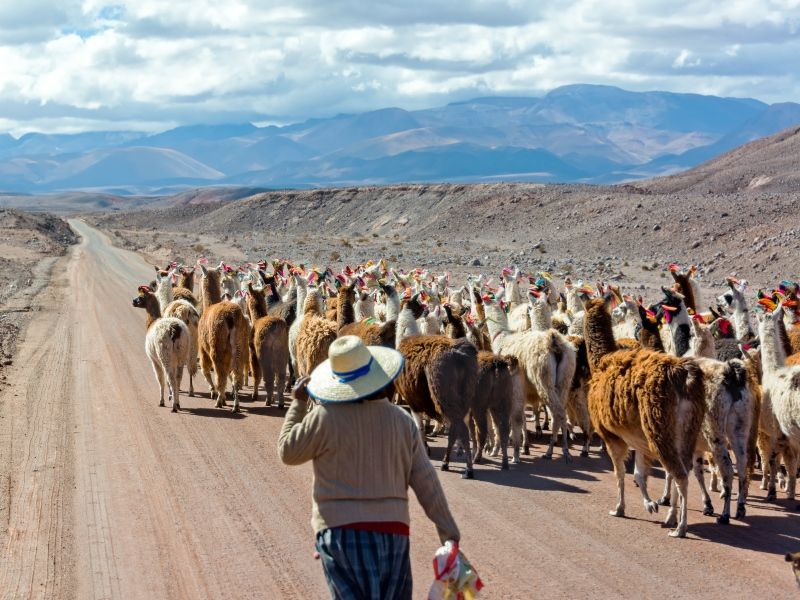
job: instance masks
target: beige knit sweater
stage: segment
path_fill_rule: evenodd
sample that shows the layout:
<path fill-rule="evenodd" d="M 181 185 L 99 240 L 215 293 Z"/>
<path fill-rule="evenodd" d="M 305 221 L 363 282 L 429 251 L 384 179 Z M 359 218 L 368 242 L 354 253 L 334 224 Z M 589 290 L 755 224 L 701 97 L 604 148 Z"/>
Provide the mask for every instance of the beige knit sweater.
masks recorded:
<path fill-rule="evenodd" d="M 293 401 L 287 413 L 278 442 L 278 452 L 284 464 L 297 465 L 312 460 L 314 476 L 313 487 L 312 524 L 314 531 L 360 522 L 399 522 L 410 524 L 407 489 L 411 486 L 427 515 L 436 526 L 441 541 L 460 539 L 459 531 L 450 511 L 438 477 L 427 455 L 421 436 L 411 416 L 402 409 L 385 399 L 353 403 L 316 406 L 307 413 L 307 402 Z"/>

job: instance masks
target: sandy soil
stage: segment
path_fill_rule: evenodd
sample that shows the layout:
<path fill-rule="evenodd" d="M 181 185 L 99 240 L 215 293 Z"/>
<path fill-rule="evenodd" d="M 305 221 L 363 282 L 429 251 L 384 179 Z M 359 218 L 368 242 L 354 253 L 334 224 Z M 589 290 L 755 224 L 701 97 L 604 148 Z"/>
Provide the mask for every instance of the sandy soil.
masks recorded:
<path fill-rule="evenodd" d="M 144 316 L 130 305 L 137 285 L 151 276 L 152 268 L 135 254 L 112 247 L 105 235 L 73 220 L 84 239 L 56 268 L 53 283 L 34 300 L 41 310 L 22 339 L 8 387 L 0 392 L 0 589 L 2 598 L 322 598 L 327 596 L 320 565 L 312 559 L 313 536 L 309 526 L 311 467 L 287 468 L 279 463 L 274 448 L 283 412 L 244 401 L 241 415 L 213 408 L 205 393 L 195 398 L 181 397 L 181 414 L 157 406 L 157 386 L 143 351 Z M 541 445 L 519 466 L 502 473 L 495 462 L 476 467 L 476 481 L 460 480 L 458 469 L 440 475 L 463 535 L 463 548 L 487 583 L 485 598 L 739 598 L 769 593 L 774 598 L 794 597 L 797 588 L 782 553 L 800 549 L 800 522 L 793 503 L 766 504 L 757 482 L 752 487 L 747 519 L 722 528 L 701 513 L 696 483 L 690 484 L 689 539 L 673 541 L 641 507 L 638 492 L 628 477 L 628 519 L 608 517 L 616 494 L 607 459 L 594 453 L 567 466 L 561 460 L 541 461 Z M 417 597 L 423 597 L 431 578 L 430 558 L 437 545 L 433 528 L 413 501 L 412 556 Z M 433 463 L 440 463 L 442 440 L 435 441 Z M 650 482 L 660 490 L 661 479 Z"/>

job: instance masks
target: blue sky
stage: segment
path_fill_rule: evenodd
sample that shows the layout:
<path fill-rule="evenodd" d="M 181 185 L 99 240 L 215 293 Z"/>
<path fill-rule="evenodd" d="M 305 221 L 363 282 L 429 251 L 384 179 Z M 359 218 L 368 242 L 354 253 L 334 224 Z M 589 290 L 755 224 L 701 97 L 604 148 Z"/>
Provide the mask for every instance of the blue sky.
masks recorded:
<path fill-rule="evenodd" d="M 249 0 L 27 0 L 0 2 L 0 132 L 67 132 L 103 129 L 162 130 L 181 123 L 248 121 L 280 123 L 389 106 L 416 109 L 482 95 L 538 95 L 566 83 L 603 83 L 634 90 L 660 90 L 754 97 L 768 102 L 800 101 L 800 0 L 676 0 L 669 2 L 642 0 L 601 1 L 597 0 L 396 0 L 372 2 L 361 0 L 298 0 L 292 3 Z"/>

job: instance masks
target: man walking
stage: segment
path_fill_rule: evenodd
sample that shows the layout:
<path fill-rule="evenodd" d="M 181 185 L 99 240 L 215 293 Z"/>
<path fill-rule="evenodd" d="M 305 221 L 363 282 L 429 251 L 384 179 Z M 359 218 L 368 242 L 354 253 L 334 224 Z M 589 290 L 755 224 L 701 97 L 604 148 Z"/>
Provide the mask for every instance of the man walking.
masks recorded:
<path fill-rule="evenodd" d="M 412 488 L 427 515 L 436 526 L 441 541 L 459 541 L 459 531 L 450 511 L 437 475 L 427 456 L 421 435 L 410 415 L 390 402 L 393 381 L 400 373 L 404 360 L 400 353 L 390 348 L 366 346 L 357 336 L 344 336 L 331 343 L 328 360 L 315 369 L 311 376 L 298 382 L 278 440 L 278 452 L 284 464 L 297 465 L 312 460 L 314 473 L 312 519 L 317 547 L 332 597 L 345 600 L 372 600 L 411 599 L 412 583 L 409 550 L 409 528 L 408 487 Z M 319 405 L 308 411 L 308 395 L 319 401 Z"/>

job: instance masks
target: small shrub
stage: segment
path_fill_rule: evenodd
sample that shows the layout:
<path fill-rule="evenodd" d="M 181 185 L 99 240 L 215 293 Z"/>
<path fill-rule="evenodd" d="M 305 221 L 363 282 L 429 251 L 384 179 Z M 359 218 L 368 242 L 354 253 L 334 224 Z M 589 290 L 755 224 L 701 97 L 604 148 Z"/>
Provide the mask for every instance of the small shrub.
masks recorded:
<path fill-rule="evenodd" d="M 341 254 L 337 251 L 333 251 L 330 255 L 330 260 L 333 261 L 339 261 L 341 258 Z"/>

